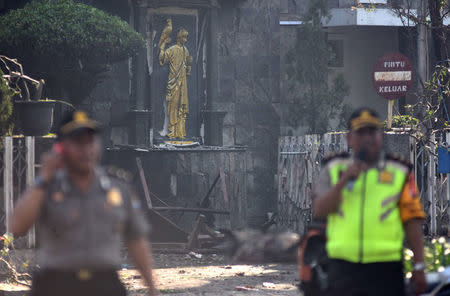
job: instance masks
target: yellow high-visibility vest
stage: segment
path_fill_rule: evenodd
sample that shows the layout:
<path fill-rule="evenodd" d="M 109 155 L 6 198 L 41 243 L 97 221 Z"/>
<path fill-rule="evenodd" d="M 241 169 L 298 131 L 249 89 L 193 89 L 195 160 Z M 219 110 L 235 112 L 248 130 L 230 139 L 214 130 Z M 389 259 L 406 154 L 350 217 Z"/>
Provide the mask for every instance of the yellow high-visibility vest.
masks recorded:
<path fill-rule="evenodd" d="M 367 171 L 362 173 L 355 181 L 352 189 L 347 186 L 342 190 L 342 200 L 338 212 L 328 216 L 327 233 L 327 251 L 330 258 L 345 260 L 356 263 L 363 263 L 400 261 L 402 257 L 401 253 L 404 236 L 404 232 L 398 205 L 402 190 L 409 173 L 409 167 L 397 161 L 386 159 L 381 168 L 371 168 Z M 340 174 L 353 162 L 352 158 L 337 158 L 329 162 L 328 166 L 332 187 L 338 182 Z"/>

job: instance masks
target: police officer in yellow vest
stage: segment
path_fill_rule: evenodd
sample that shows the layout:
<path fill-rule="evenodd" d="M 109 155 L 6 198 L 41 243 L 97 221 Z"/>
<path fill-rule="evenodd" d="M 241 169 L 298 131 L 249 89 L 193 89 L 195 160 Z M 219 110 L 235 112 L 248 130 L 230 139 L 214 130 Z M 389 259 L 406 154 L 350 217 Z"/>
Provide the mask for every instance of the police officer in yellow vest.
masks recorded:
<path fill-rule="evenodd" d="M 39 247 L 37 257 L 40 270 L 33 275 L 31 296 L 126 296 L 126 291 L 119 279 L 116 270 L 120 268 L 122 241 L 126 243 L 128 251 L 149 288 L 148 296 L 158 295 L 152 278 L 151 253 L 147 240 L 148 228 L 147 223 L 142 214 L 139 201 L 132 192 L 122 174 L 112 173 L 98 165 L 102 149 L 98 134 L 99 130 L 98 123 L 91 119 L 82 111 L 74 111 L 61 121 L 58 130 L 58 138 L 53 150 L 44 155 L 36 182 L 20 198 L 10 221 L 13 234 L 17 236 L 25 234 L 35 222 L 37 226 Z"/>
<path fill-rule="evenodd" d="M 405 295 L 402 260 L 402 250 L 405 236 L 408 245 L 414 253 L 414 270 L 412 279 L 416 294 L 423 293 L 426 287 L 424 272 L 423 237 L 421 225 L 425 215 L 421 207 L 419 196 L 410 165 L 406 161 L 383 152 L 383 137 L 382 124 L 376 112 L 367 108 L 362 108 L 355 111 L 349 119 L 349 132 L 346 139 L 353 153 L 336 155 L 328 160 L 318 179 L 313 197 L 314 216 L 327 219 L 327 242 L 326 247 L 330 260 L 329 273 L 329 295 L 364 296 L 387 295 Z"/>

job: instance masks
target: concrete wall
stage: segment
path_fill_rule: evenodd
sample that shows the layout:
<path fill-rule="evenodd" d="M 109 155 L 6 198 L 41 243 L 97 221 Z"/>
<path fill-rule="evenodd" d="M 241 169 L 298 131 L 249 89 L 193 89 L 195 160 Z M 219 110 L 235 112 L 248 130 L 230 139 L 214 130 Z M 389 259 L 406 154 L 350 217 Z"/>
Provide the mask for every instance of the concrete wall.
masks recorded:
<path fill-rule="evenodd" d="M 383 118 L 387 117 L 387 109 L 388 103 L 386 99 L 382 98 L 377 95 L 373 86 L 373 67 L 377 59 L 387 53 L 398 51 L 398 29 L 394 27 L 351 27 L 328 28 L 328 40 L 343 40 L 343 67 L 335 68 L 330 68 L 335 74 L 343 73 L 346 80 L 350 87 L 350 95 L 344 100 L 354 109 L 363 106 L 367 106 L 375 109 L 380 115 Z M 286 59 L 286 55 L 295 45 L 297 36 L 295 26 L 283 26 L 281 29 L 282 34 L 281 38 L 283 46 L 281 48 L 281 77 L 280 81 L 281 97 L 281 135 L 301 135 L 305 134 L 305 129 L 301 127 L 293 127 L 289 125 L 286 119 L 294 97 L 302 89 L 288 89 L 288 78 L 286 72 L 286 65 L 290 62 Z M 336 128 L 337 122 L 332 122 L 332 127 Z M 333 75 L 330 74 L 330 81 Z"/>
<path fill-rule="evenodd" d="M 383 118 L 387 116 L 387 109 L 388 103 L 386 99 L 382 98 L 377 95 L 373 86 L 373 67 L 377 59 L 388 53 L 398 51 L 398 39 L 397 28 L 391 27 L 351 27 L 347 28 L 329 28 L 329 39 L 342 39 L 344 42 L 344 67 L 334 69 L 338 72 L 344 73 L 345 78 L 350 87 L 350 95 L 346 100 L 352 107 L 357 108 L 363 106 L 367 106 L 376 110 Z"/>
<path fill-rule="evenodd" d="M 263 221 L 265 212 L 275 210 L 276 202 L 276 187 L 274 181 L 274 176 L 276 171 L 277 149 L 277 142 L 280 131 L 279 105 L 280 99 L 280 38 L 279 15 L 279 1 L 271 0 L 249 0 L 245 1 L 221 1 L 222 8 L 217 11 L 217 22 L 213 28 L 211 36 L 212 44 L 217 46 L 211 50 L 217 53 L 217 79 L 212 83 L 217 85 L 217 94 L 212 97 L 212 110 L 228 111 L 224 121 L 224 145 L 243 145 L 248 147 L 249 155 L 247 159 L 247 185 L 249 220 L 249 224 L 258 224 Z"/>
<path fill-rule="evenodd" d="M 124 120 L 124 116 L 128 110 L 129 104 L 129 81 L 128 62 L 122 62 L 113 65 L 103 81 L 98 85 L 87 99 L 83 103 L 81 108 L 90 112 L 98 120 L 103 124 L 103 140 L 106 145 L 128 144 L 128 136 L 126 124 L 126 120 Z"/>

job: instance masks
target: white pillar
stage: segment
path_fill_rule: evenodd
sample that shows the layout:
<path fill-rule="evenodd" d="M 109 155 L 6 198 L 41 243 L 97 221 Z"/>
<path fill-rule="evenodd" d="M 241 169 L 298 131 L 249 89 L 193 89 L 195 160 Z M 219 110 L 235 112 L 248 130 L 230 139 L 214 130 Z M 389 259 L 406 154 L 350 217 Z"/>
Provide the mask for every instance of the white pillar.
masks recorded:
<path fill-rule="evenodd" d="M 25 140 L 26 142 L 26 152 L 27 150 L 26 157 L 27 166 L 26 177 L 26 182 L 27 186 L 28 186 L 32 185 L 35 179 L 35 137 L 33 137 L 27 136 Z M 30 248 L 34 248 L 35 246 L 35 226 L 33 225 L 29 231 L 27 236 L 28 240 L 28 247 Z"/>
<path fill-rule="evenodd" d="M 11 233 L 9 225 L 10 218 L 13 208 L 13 137 L 4 137 L 4 194 L 4 198 L 5 220 L 6 231 L 9 235 Z"/>
<path fill-rule="evenodd" d="M 418 85 L 417 83 L 418 89 L 420 95 L 423 91 L 422 83 L 426 83 L 428 76 L 428 54 L 427 31 L 427 25 L 425 24 L 427 12 L 427 5 L 425 0 L 419 0 L 419 6 L 417 11 L 419 22 L 417 25 L 417 71 Z"/>

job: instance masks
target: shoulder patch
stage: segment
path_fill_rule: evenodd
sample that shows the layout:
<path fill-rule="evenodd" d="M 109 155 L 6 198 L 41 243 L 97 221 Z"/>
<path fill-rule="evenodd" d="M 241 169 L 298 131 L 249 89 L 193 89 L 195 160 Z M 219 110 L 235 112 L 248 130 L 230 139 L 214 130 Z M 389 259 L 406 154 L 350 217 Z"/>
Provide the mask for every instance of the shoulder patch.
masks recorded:
<path fill-rule="evenodd" d="M 332 153 L 328 155 L 323 158 L 322 163 L 324 165 L 326 164 L 332 160 L 339 158 L 346 158 L 350 157 L 350 154 L 347 152 L 339 152 L 337 153 Z"/>
<path fill-rule="evenodd" d="M 405 166 L 410 170 L 414 169 L 413 168 L 413 164 L 402 155 L 397 153 L 387 153 L 386 155 L 386 159 L 392 161 L 396 162 Z"/>
<path fill-rule="evenodd" d="M 132 174 L 129 172 L 125 170 L 112 166 L 111 166 L 107 168 L 107 174 L 111 177 L 116 178 L 127 183 L 131 181 L 132 177 Z"/>

